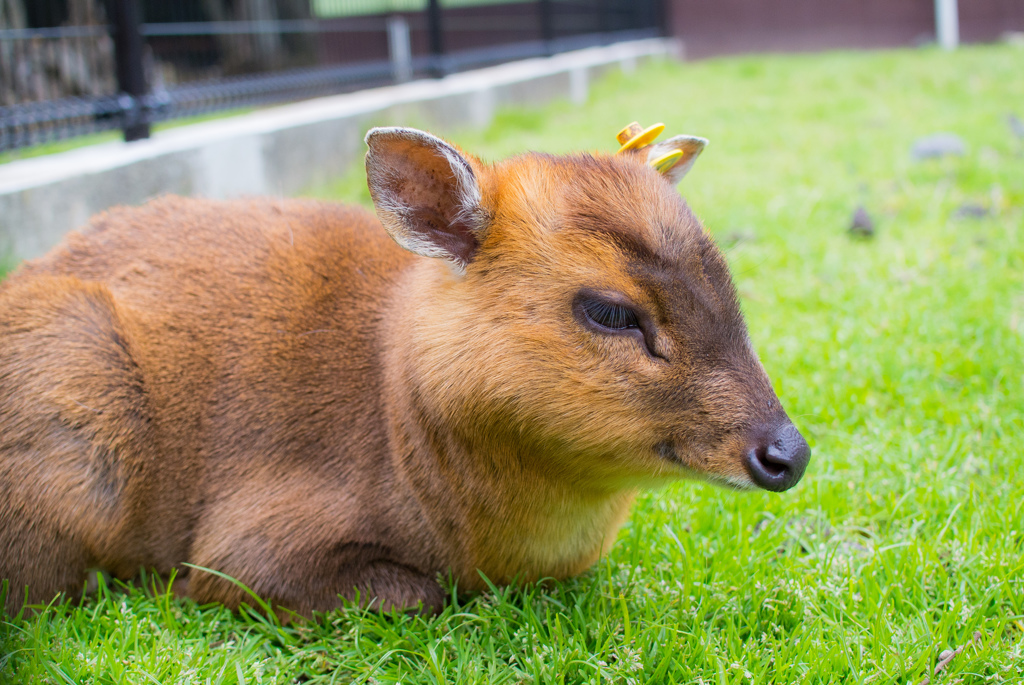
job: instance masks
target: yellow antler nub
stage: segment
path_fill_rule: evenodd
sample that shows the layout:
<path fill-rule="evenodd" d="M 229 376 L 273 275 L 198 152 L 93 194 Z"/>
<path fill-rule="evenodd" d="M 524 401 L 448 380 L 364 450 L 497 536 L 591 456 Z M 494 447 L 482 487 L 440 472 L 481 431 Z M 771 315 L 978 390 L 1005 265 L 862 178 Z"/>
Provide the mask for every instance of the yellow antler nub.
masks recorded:
<path fill-rule="evenodd" d="M 643 131 L 643 127 L 638 122 L 634 121 L 622 129 L 617 133 L 616 138 L 620 146 L 629 141 L 629 140 Z"/>
<path fill-rule="evenodd" d="M 676 149 L 649 161 L 648 164 L 661 173 L 664 173 L 671 169 L 683 156 L 683 151 Z"/>
<path fill-rule="evenodd" d="M 618 133 L 616 137 L 621 146 L 618 153 L 622 153 L 629 150 L 638 149 L 646 146 L 653 142 L 665 129 L 665 124 L 659 123 L 644 129 L 640 126 L 638 122 L 633 122 Z"/>
<path fill-rule="evenodd" d="M 677 136 L 660 145 L 650 146 L 665 129 L 664 123 L 658 123 L 645 129 L 639 123 L 634 121 L 617 133 L 616 138 L 621 147 L 616 154 L 621 154 L 633 150 L 642 151 L 647 164 L 662 175 L 673 177 L 674 182 L 683 176 L 692 164 L 695 157 L 700 153 L 707 141 L 693 136 Z M 683 167 L 678 166 L 685 158 L 686 163 Z"/>

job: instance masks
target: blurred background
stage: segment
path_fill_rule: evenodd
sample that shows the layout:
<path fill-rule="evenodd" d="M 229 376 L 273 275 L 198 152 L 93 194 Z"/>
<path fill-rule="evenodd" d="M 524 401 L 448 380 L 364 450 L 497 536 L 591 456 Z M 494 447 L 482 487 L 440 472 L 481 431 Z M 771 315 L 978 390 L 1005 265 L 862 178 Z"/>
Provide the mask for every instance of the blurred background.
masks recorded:
<path fill-rule="evenodd" d="M 97 131 L 122 129 L 128 141 L 147 137 L 154 122 L 331 94 L 598 45 L 659 36 L 680 38 L 689 58 L 735 53 L 909 46 L 935 41 L 942 7 L 952 7 L 957 21 L 947 39 L 971 42 L 997 40 L 1007 31 L 1024 30 L 1024 3 L 1019 0 L 969 0 L 956 9 L 955 0 L 722 0 L 712 3 L 693 0 L 170 0 L 0 0 L 0 150 L 9 150 Z"/>
<path fill-rule="evenodd" d="M 0 0 L 0 150 L 86 132 L 124 126 L 128 139 L 146 137 L 149 123 L 230 108 L 245 107 L 336 93 L 585 47 L 659 35 L 667 31 L 665 8 L 659 0 L 397 0 L 51 0 Z"/>

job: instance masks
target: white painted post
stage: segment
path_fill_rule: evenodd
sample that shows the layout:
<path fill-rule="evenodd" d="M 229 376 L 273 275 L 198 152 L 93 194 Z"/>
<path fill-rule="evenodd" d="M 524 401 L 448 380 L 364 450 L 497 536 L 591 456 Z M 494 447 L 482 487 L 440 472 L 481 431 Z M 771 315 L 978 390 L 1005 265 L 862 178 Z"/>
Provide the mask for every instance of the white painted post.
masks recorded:
<path fill-rule="evenodd" d="M 959 41 L 958 0 L 935 0 L 935 13 L 937 41 L 944 50 L 953 50 L 957 48 Z"/>
<path fill-rule="evenodd" d="M 387 25 L 389 50 L 394 80 L 398 83 L 410 81 L 413 75 L 412 66 L 409 23 L 404 16 L 398 15 L 388 16 Z"/>
<path fill-rule="evenodd" d="M 569 71 L 570 86 L 569 90 L 570 100 L 573 104 L 581 105 L 586 103 L 588 97 L 589 83 L 589 70 L 585 67 L 577 67 Z"/>

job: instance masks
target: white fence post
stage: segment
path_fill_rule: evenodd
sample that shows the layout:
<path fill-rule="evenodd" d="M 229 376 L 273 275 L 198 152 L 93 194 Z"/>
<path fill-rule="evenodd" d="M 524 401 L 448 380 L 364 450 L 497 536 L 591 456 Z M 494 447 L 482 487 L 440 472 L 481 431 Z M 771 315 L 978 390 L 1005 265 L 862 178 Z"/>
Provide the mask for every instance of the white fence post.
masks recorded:
<path fill-rule="evenodd" d="M 935 16 L 937 40 L 941 47 L 946 50 L 953 50 L 957 48 L 959 41 L 958 0 L 935 0 Z"/>
<path fill-rule="evenodd" d="M 389 50 L 394 80 L 399 83 L 410 81 L 413 75 L 412 66 L 409 23 L 404 16 L 398 15 L 388 16 L 387 25 Z"/>

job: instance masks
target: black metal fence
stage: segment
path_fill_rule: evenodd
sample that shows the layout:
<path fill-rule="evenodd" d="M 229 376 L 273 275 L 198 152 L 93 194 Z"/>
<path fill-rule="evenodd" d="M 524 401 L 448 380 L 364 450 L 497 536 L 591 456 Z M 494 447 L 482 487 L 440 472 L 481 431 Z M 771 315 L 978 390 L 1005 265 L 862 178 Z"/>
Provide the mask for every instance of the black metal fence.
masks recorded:
<path fill-rule="evenodd" d="M 0 151 L 98 131 L 122 129 L 127 140 L 148 137 L 151 124 L 165 120 L 343 92 L 383 84 L 626 39 L 659 35 L 664 27 L 662 0 L 0 0 Z"/>

